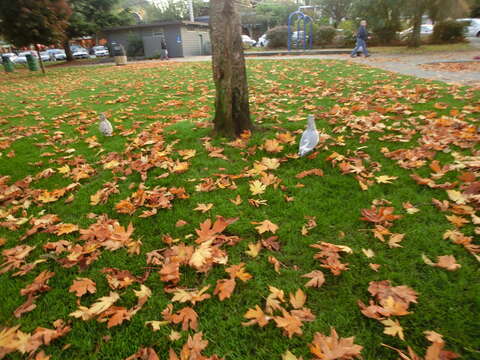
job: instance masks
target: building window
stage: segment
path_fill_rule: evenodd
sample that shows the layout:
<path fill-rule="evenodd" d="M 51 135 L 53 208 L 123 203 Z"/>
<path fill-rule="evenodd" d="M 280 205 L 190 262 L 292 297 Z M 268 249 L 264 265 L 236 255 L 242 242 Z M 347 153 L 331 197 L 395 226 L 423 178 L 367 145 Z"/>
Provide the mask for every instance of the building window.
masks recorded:
<path fill-rule="evenodd" d="M 164 37 L 164 33 L 163 29 L 153 29 L 152 32 L 152 37 Z"/>

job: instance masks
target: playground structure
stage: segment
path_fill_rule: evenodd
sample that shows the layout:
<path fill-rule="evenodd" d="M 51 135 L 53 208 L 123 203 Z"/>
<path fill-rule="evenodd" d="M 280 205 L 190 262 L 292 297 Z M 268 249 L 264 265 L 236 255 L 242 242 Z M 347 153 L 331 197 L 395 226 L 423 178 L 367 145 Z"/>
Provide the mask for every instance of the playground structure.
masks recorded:
<path fill-rule="evenodd" d="M 297 28 L 296 35 L 296 39 L 295 43 L 297 50 L 301 43 L 303 46 L 303 50 L 307 50 L 307 40 L 308 42 L 308 48 L 311 50 L 313 46 L 313 19 L 309 16 L 305 14 L 299 9 L 289 15 L 288 22 L 288 51 L 291 51 L 292 45 L 292 23 L 295 19 Z M 307 25 L 309 25 L 309 34 L 307 38 Z M 303 31 L 301 31 L 301 26 L 303 23 Z M 301 40 L 301 33 L 303 38 Z"/>

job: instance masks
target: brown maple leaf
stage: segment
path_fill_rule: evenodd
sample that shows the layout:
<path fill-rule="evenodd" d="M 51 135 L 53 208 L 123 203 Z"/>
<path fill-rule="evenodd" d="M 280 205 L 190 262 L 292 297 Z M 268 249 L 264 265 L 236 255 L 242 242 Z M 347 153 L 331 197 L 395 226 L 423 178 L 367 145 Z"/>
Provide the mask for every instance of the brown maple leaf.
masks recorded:
<path fill-rule="evenodd" d="M 184 308 L 183 308 L 171 317 L 171 321 L 176 324 L 182 323 L 182 329 L 183 331 L 187 331 L 189 329 L 196 330 L 198 325 L 197 321 L 198 315 L 194 310 L 194 309 L 190 307 L 186 307 Z"/>
<path fill-rule="evenodd" d="M 360 354 L 363 347 L 359 345 L 354 344 L 354 337 L 346 338 L 340 338 L 334 328 L 332 327 L 330 337 L 317 332 L 314 336 L 313 342 L 309 345 L 310 351 L 317 359 L 326 360 L 348 360 L 356 358 L 361 358 Z"/>
<path fill-rule="evenodd" d="M 315 270 L 311 272 L 303 275 L 302 276 L 302 277 L 311 279 L 304 285 L 307 287 L 321 287 L 325 281 L 324 273 L 318 270 Z"/>
<path fill-rule="evenodd" d="M 312 169 L 310 170 L 306 170 L 299 173 L 295 176 L 297 179 L 301 179 L 307 176 L 313 175 L 320 176 L 320 177 L 324 175 L 322 170 L 320 169 Z"/>
<path fill-rule="evenodd" d="M 75 292 L 76 297 L 80 297 L 82 296 L 88 292 L 88 293 L 92 294 L 96 292 L 96 286 L 95 282 L 87 278 L 77 278 L 69 288 L 69 292 Z"/>
<path fill-rule="evenodd" d="M 248 309 L 248 311 L 243 315 L 247 319 L 251 319 L 248 321 L 241 324 L 244 326 L 249 326 L 254 324 L 258 324 L 261 328 L 262 327 L 266 326 L 271 319 L 271 317 L 266 315 L 261 308 L 257 305 L 256 305 L 254 309 Z"/>
<path fill-rule="evenodd" d="M 257 230 L 259 234 L 263 234 L 265 232 L 269 232 L 276 233 L 279 227 L 275 224 L 268 220 L 265 220 L 261 222 L 252 222 L 252 224 L 255 224 L 260 225 L 255 227 Z"/>
<path fill-rule="evenodd" d="M 214 295 L 218 295 L 218 296 L 221 302 L 222 301 L 228 298 L 230 298 L 235 288 L 236 283 L 234 278 L 229 278 L 231 279 L 222 279 L 217 281 L 216 287 L 214 291 Z"/>
<path fill-rule="evenodd" d="M 281 311 L 283 316 L 277 316 L 273 317 L 273 319 L 279 328 L 283 329 L 286 335 L 290 338 L 295 334 L 299 335 L 303 334 L 302 328 L 302 323 L 300 319 L 292 315 L 284 309 L 282 307 Z"/>

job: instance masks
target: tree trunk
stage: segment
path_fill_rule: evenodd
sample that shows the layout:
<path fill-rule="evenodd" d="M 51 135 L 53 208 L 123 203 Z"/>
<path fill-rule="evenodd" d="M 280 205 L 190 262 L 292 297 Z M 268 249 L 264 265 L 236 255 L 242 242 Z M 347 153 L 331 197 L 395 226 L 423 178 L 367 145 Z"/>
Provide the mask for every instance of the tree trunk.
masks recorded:
<path fill-rule="evenodd" d="M 38 44 L 35 44 L 35 48 L 37 52 L 38 57 L 41 69 L 43 74 L 45 74 L 45 70 L 42 58 L 41 59 L 40 49 Z"/>
<path fill-rule="evenodd" d="M 419 9 L 417 9 L 413 17 L 413 28 L 408 43 L 408 47 L 419 47 L 421 44 L 421 26 L 423 13 L 424 12 Z"/>
<path fill-rule="evenodd" d="M 63 46 L 64 49 L 66 54 L 66 60 L 69 62 L 74 61 L 74 57 L 73 57 L 71 49 L 69 44 L 69 40 L 68 39 L 64 41 Z"/>
<path fill-rule="evenodd" d="M 240 17 L 235 6 L 235 0 L 210 0 L 210 34 L 212 47 L 213 78 L 216 89 L 214 128 L 216 134 L 229 137 L 238 136 L 244 131 L 254 129 L 250 117 L 248 95 L 248 89 L 246 71 L 241 34 L 241 28 Z"/>

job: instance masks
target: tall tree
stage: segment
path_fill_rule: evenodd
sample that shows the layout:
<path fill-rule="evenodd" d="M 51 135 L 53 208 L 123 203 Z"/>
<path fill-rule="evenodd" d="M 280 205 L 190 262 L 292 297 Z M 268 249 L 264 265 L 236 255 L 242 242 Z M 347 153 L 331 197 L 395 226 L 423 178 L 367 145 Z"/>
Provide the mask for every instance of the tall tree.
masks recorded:
<path fill-rule="evenodd" d="M 257 21 L 261 22 L 265 24 L 267 30 L 273 27 L 281 25 L 286 25 L 288 21 L 289 14 L 298 9 L 298 5 L 293 1 L 287 0 L 279 1 L 275 2 L 270 0 L 259 3 L 255 6 L 255 11 L 257 15 Z"/>
<path fill-rule="evenodd" d="M 95 34 L 103 28 L 120 25 L 125 25 L 134 22 L 133 17 L 130 16 L 128 8 L 118 13 L 114 13 L 114 8 L 119 0 L 68 0 L 73 12 L 66 30 L 66 38 L 63 45 L 66 53 L 68 62 L 74 60 L 70 48 L 70 39 L 77 37 L 90 36 Z"/>
<path fill-rule="evenodd" d="M 334 27 L 337 28 L 341 21 L 348 16 L 355 0 L 314 0 L 311 4 L 315 4 L 319 5 L 322 11 L 322 16 L 326 16 L 332 18 L 334 23 Z"/>
<path fill-rule="evenodd" d="M 213 78 L 216 89 L 214 128 L 216 134 L 229 137 L 238 136 L 244 131 L 254 129 L 250 117 L 248 94 L 248 89 L 244 54 L 241 36 L 241 28 L 240 17 L 235 5 L 236 0 L 210 0 L 210 34 L 212 45 Z"/>
<path fill-rule="evenodd" d="M 396 34 L 401 28 L 401 24 L 400 19 L 403 3 L 396 0 L 357 0 L 350 14 L 353 18 L 367 19 L 369 28 L 377 35 L 380 42 L 387 44 L 394 40 L 396 38 Z"/>
<path fill-rule="evenodd" d="M 71 13 L 71 9 L 65 0 L 16 0 L 14 4 L 9 0 L 0 0 L 0 32 L 13 44 L 18 47 L 25 47 L 35 45 L 43 73 L 46 73 L 41 60 L 39 44 L 49 45 L 63 39 L 65 35 L 64 31 L 68 24 L 67 21 Z"/>
<path fill-rule="evenodd" d="M 468 13 L 469 5 L 465 0 L 407 0 L 405 9 L 411 20 L 411 25 L 413 26 L 413 30 L 408 42 L 408 47 L 418 47 L 421 43 L 420 39 L 421 27 L 423 15 L 428 14 L 435 17 L 431 20 L 442 20 L 451 17 L 455 18 L 464 14 Z"/>
<path fill-rule="evenodd" d="M 433 23 L 444 20 L 448 18 L 456 18 L 468 16 L 470 9 L 470 5 L 469 1 L 465 0 L 427 0 L 426 6 L 428 14 Z"/>

